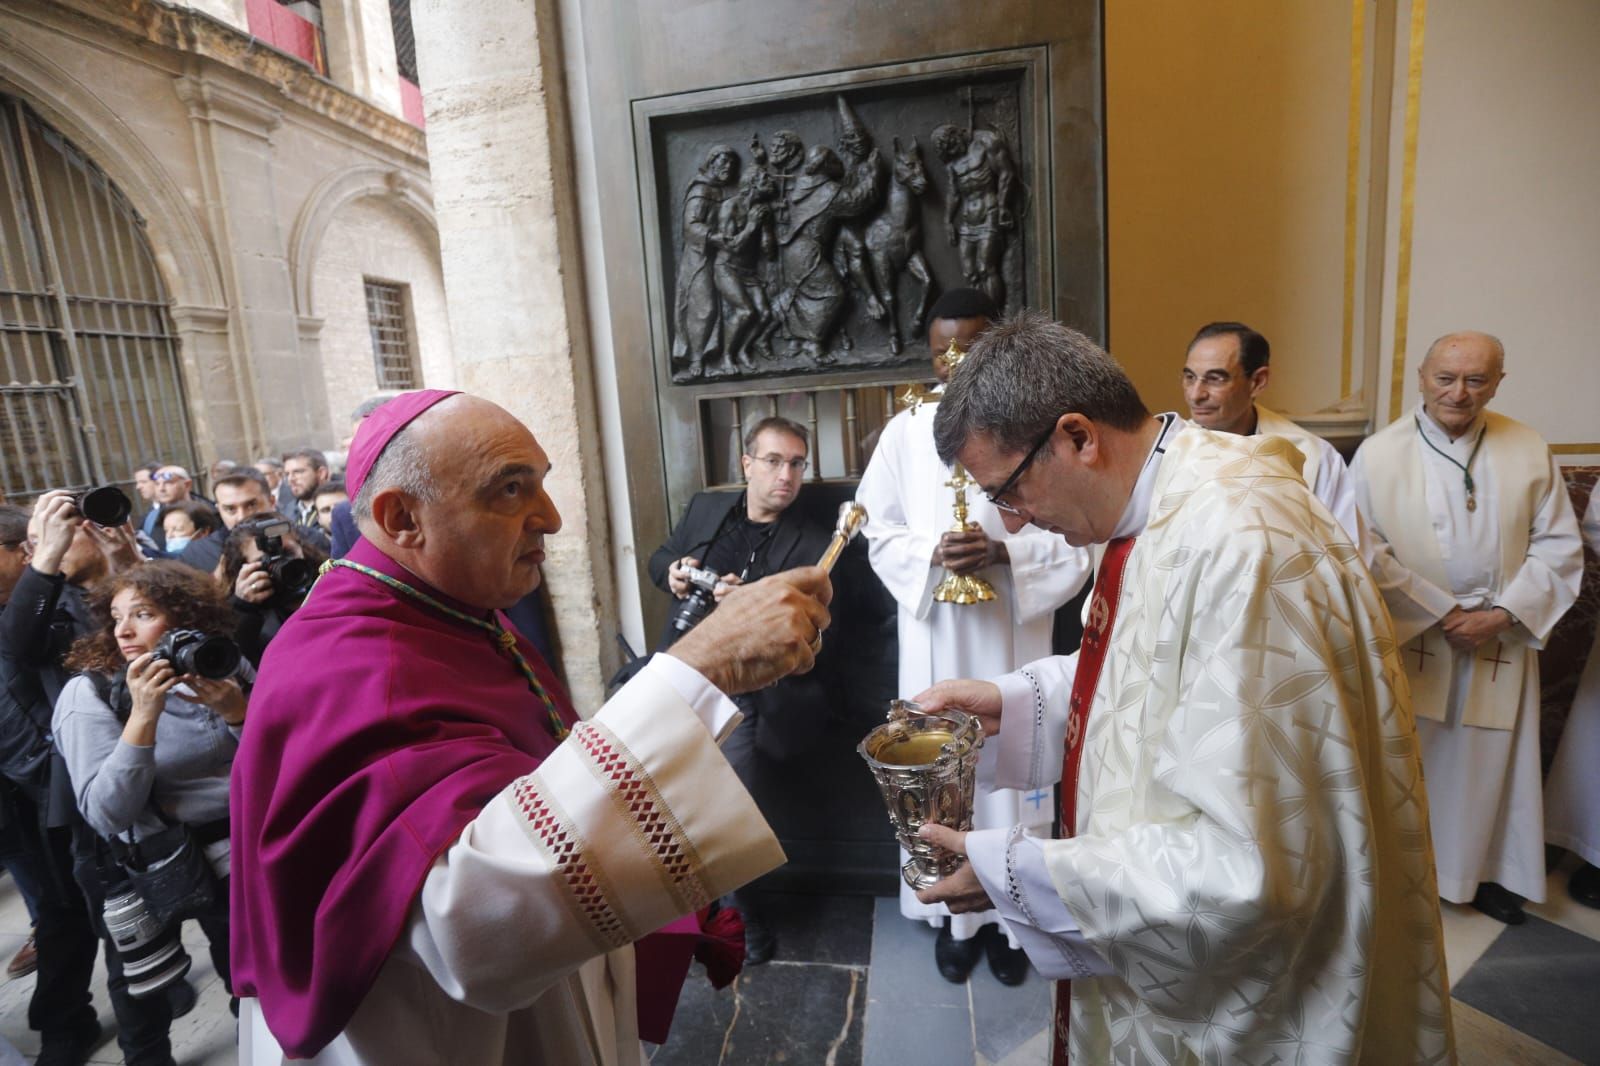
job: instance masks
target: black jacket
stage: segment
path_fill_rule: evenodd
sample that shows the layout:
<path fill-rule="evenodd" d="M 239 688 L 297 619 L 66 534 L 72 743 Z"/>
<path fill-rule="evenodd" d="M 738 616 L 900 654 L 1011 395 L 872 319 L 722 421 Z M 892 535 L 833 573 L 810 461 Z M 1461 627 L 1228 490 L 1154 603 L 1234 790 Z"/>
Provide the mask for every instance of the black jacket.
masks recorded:
<path fill-rule="evenodd" d="M 744 713 L 755 720 L 757 749 L 773 759 L 792 759 L 810 751 L 823 735 L 823 724 L 835 702 L 832 662 L 836 646 L 825 639 L 816 667 L 805 675 L 788 678 L 766 689 L 736 699 Z M 704 492 L 694 495 L 683 518 L 648 562 L 651 580 L 670 596 L 667 572 L 675 561 L 688 555 L 703 560 L 705 551 L 736 507 L 744 507 L 745 494 L 741 492 Z M 764 559 L 767 575 L 818 562 L 833 535 L 833 515 L 824 518 L 807 507 L 805 491 L 780 517 Z M 669 620 L 657 648 L 663 650 L 679 637 Z"/>
<path fill-rule="evenodd" d="M 75 639 L 93 630 L 84 591 L 65 582 L 61 575 L 46 576 L 27 566 L 0 617 L 0 773 L 18 785 L 47 816 L 47 825 L 68 826 L 76 819 L 76 805 L 65 769 L 56 764 L 51 727 L 54 705 L 71 674 L 61 665 Z"/>

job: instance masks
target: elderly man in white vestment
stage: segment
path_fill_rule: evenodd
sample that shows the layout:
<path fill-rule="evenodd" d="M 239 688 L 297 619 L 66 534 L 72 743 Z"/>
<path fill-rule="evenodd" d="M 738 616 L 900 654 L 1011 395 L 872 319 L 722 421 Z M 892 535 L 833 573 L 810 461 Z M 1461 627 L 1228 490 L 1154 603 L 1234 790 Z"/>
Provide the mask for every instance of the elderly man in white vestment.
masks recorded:
<path fill-rule="evenodd" d="M 886 426 L 856 494 L 870 516 L 865 529 L 871 566 L 898 604 L 899 693 L 909 696 L 944 678 L 1001 674 L 1050 653 L 1054 613 L 1080 591 L 1089 576 L 1089 553 L 1043 530 L 1008 531 L 999 512 L 971 487 L 964 487 L 973 531 L 953 531 L 953 470 L 935 453 L 933 431 L 937 394 L 898 413 Z M 1027 958 L 991 911 L 950 916 L 946 907 L 921 903 L 902 880 L 899 903 L 903 916 L 936 924 L 935 959 L 941 975 L 955 983 L 965 981 L 982 951 L 996 977 L 1006 984 L 1019 984 L 1026 976 Z M 942 385 L 950 373 L 949 351 L 963 352 L 998 313 L 987 295 L 973 289 L 954 289 L 943 294 L 930 311 L 929 340 L 934 372 Z M 1048 792 L 979 788 L 972 821 L 977 828 L 1004 827 L 1021 822 L 1049 829 L 1055 803 Z M 992 601 L 973 603 L 935 602 L 935 593 L 946 573 L 973 573 L 988 581 L 997 594 Z"/>
<path fill-rule="evenodd" d="M 1575 901 L 1592 908 L 1600 908 L 1600 628 L 1583 670 L 1545 788 L 1546 820 L 1546 842 L 1574 852 L 1583 861 L 1569 881 L 1569 892 Z M 1592 489 L 1582 524 L 1583 538 L 1590 550 L 1600 556 L 1600 490 Z"/>
<path fill-rule="evenodd" d="M 1079 653 L 1040 661 L 993 681 L 945 681 L 918 697 L 931 706 L 960 706 L 978 714 L 995 737 L 1004 782 L 1030 788 L 1063 776 L 1063 839 L 1041 840 L 1014 829 L 961 833 L 929 824 L 923 836 L 971 861 L 922 895 L 958 908 L 997 906 L 1042 972 L 1057 979 L 1055 1063 L 1428 1063 L 1453 1061 L 1448 986 L 1428 839 L 1428 810 L 1402 668 L 1379 594 L 1350 539 L 1300 478 L 1301 453 L 1280 437 L 1210 433 L 1170 413 L 1151 417 L 1122 370 L 1085 336 L 1028 313 L 986 331 L 951 380 L 935 422 L 940 456 L 962 461 L 1017 530 L 1030 521 L 1075 545 L 1106 544 Z"/>
<path fill-rule="evenodd" d="M 1257 401 L 1269 384 L 1271 348 L 1266 337 L 1242 322 L 1211 322 L 1197 331 L 1187 350 L 1181 381 L 1193 423 L 1209 430 L 1242 435 L 1268 434 L 1287 437 L 1304 456 L 1303 476 L 1315 496 L 1328 508 L 1369 562 L 1368 551 L 1369 536 L 1359 515 L 1346 462 L 1332 444 Z"/>
<path fill-rule="evenodd" d="M 777 841 L 718 749 L 740 716 L 725 694 L 753 690 L 811 666 L 828 618 L 829 579 L 816 567 L 797 568 L 732 591 L 712 616 L 644 669 L 589 720 L 579 721 L 550 669 L 499 614 L 537 586 L 546 538 L 562 521 L 545 488 L 551 462 L 528 428 L 494 403 L 432 390 L 394 398 L 365 420 L 351 448 L 349 475 L 361 540 L 325 576 L 264 658 L 233 784 L 233 942 L 242 977 L 241 1060 L 251 1066 L 298 1060 L 341 1065 L 534 1064 L 580 1066 L 642 1063 L 636 1001 L 678 991 L 636 968 L 632 942 L 783 862 Z"/>
<path fill-rule="evenodd" d="M 1583 561 L 1577 520 L 1558 465 L 1544 440 L 1531 427 L 1486 409 L 1504 375 L 1504 347 L 1491 335 L 1464 331 L 1435 340 L 1417 373 L 1423 403 L 1364 443 L 1353 462 L 1359 506 L 1380 544 L 1383 564 L 1375 568 L 1383 583 L 1410 684 L 1434 817 L 1432 824 L 1439 890 L 1447 901 L 1467 903 L 1509 925 L 1523 922 L 1523 898 L 1543 901 L 1545 882 L 1539 741 L 1538 650 L 1578 595 Z"/>

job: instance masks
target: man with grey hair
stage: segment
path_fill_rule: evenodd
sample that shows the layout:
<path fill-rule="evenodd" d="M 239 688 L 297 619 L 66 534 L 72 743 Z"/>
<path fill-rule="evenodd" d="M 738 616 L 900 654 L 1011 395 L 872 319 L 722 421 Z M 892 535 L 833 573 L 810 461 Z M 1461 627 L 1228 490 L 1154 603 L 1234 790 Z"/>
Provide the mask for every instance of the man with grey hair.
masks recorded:
<path fill-rule="evenodd" d="M 1411 715 L 1384 606 L 1355 546 L 1298 475 L 1303 456 L 1287 439 L 1212 433 L 1169 413 L 1151 417 L 1122 369 L 1085 337 L 1036 314 L 1022 314 L 985 331 L 951 379 L 935 420 L 940 457 L 960 460 L 1015 530 L 1030 522 L 1078 545 L 1105 545 L 1079 653 L 1041 660 L 994 681 L 944 681 L 915 698 L 929 708 L 960 707 L 976 714 L 996 740 L 996 782 L 1034 789 L 1061 780 L 1063 839 L 1037 839 L 1012 828 L 963 833 L 927 824 L 922 836 L 971 862 L 920 895 L 957 911 L 996 906 L 1044 975 L 1058 979 L 1054 1062 L 1164 1062 L 1439 1062 L 1453 1055 L 1438 903 L 1427 844 L 1428 813 Z"/>
<path fill-rule="evenodd" d="M 1458 332 L 1437 339 L 1417 370 L 1422 404 L 1364 442 L 1352 465 L 1359 505 L 1379 543 L 1382 565 L 1374 569 L 1394 591 L 1388 598 L 1409 682 L 1434 814 L 1432 829 L 1440 894 L 1511 925 L 1524 922 L 1523 898 L 1543 901 L 1546 885 L 1539 730 L 1540 689 L 1537 651 L 1578 595 L 1583 566 L 1579 526 L 1558 465 L 1542 437 L 1531 427 L 1486 409 L 1505 375 L 1502 342 L 1484 333 Z"/>

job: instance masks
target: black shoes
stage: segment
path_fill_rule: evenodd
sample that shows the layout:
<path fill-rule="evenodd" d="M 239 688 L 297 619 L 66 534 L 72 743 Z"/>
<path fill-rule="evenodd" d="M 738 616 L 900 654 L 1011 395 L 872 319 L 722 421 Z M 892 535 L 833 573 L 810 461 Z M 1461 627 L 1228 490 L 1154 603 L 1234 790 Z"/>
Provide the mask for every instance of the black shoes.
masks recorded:
<path fill-rule="evenodd" d="M 1497 883 L 1487 882 L 1481 884 L 1471 904 L 1477 910 L 1507 925 L 1521 925 L 1527 920 L 1523 908 L 1525 900 Z"/>
<path fill-rule="evenodd" d="M 1026 978 L 1029 964 L 1025 950 L 1011 948 L 1004 932 L 997 926 L 985 926 L 980 935 L 988 937 L 985 948 L 990 969 L 996 979 L 1004 985 L 1013 987 L 1022 984 Z"/>
<path fill-rule="evenodd" d="M 937 934 L 935 946 L 935 959 L 940 974 L 948 981 L 958 984 L 965 982 L 982 954 L 982 944 L 977 936 L 961 941 L 955 940 L 950 931 L 948 918 Z"/>
<path fill-rule="evenodd" d="M 1577 902 L 1588 907 L 1600 909 L 1600 867 L 1589 863 L 1585 863 L 1573 873 L 1568 886 L 1571 897 Z"/>
<path fill-rule="evenodd" d="M 96 1021 L 90 1025 L 74 1032 L 60 1033 L 47 1033 L 43 1035 L 40 1053 L 36 1060 L 37 1066 L 83 1066 L 102 1037 L 102 1026 Z"/>

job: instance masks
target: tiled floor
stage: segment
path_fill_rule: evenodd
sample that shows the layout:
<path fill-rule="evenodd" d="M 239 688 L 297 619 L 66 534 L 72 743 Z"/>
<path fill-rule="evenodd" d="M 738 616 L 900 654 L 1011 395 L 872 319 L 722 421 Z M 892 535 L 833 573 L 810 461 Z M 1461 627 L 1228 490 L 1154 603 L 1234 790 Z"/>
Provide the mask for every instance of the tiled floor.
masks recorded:
<path fill-rule="evenodd" d="M 782 909 L 778 959 L 750 970 L 728 989 L 714 992 L 697 965 L 688 981 L 670 1039 L 652 1056 L 652 1066 L 902 1066 L 1020 1066 L 1046 1062 L 1048 984 L 1034 976 L 1017 988 L 1002 987 L 981 963 L 967 985 L 951 985 L 933 968 L 933 929 L 902 919 L 892 898 L 792 896 Z M 1509 929 L 1469 908 L 1446 905 L 1444 916 L 1448 960 L 1456 996 L 1454 1014 L 1462 1066 L 1600 1063 L 1600 1027 L 1592 1024 L 1600 982 L 1600 912 L 1574 905 L 1566 893 L 1566 868 L 1551 875 L 1546 904 L 1529 905 L 1530 923 Z M 220 982 L 210 968 L 203 937 L 191 927 L 184 940 L 196 963 L 190 977 L 202 994 L 194 1012 L 174 1024 L 174 1054 L 187 1066 L 234 1064 L 235 1029 Z M 0 984 L 0 1033 L 30 1057 L 38 1051 L 37 1035 L 27 1029 L 26 1012 L 32 977 Z M 27 915 L 9 879 L 0 878 L 0 962 L 9 958 L 27 934 Z M 108 1034 L 91 1062 L 121 1063 L 101 974 L 95 1000 Z"/>

